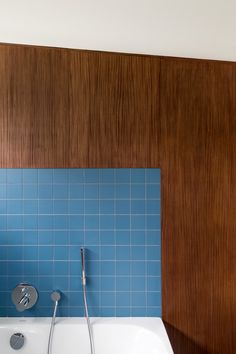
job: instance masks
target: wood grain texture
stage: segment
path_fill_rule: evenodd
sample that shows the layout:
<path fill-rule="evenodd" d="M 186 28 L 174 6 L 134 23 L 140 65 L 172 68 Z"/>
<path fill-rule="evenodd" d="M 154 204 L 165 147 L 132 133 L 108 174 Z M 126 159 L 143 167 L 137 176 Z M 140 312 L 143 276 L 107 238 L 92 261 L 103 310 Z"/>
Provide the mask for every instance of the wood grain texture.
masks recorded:
<path fill-rule="evenodd" d="M 179 59 L 73 50 L 10 45 L 0 45 L 0 167 L 162 167 L 162 259 L 163 317 L 171 339 L 175 354 L 235 354 L 236 310 L 236 147 L 236 64 L 201 60 Z"/>
<path fill-rule="evenodd" d="M 163 316 L 169 326 L 175 347 L 175 354 L 190 353 L 236 353 L 236 283 L 236 219 L 235 215 L 236 199 L 236 64 L 188 60 L 162 59 L 161 66 L 161 164 L 163 180 L 162 188 L 163 242 L 162 254 L 163 266 Z"/>
<path fill-rule="evenodd" d="M 148 167 L 151 163 L 159 165 L 159 131 L 158 126 L 159 100 L 159 59 L 150 57 L 60 49 L 54 49 L 37 47 L 0 45 L 0 78 L 1 86 L 0 117 L 1 121 L 0 162 L 0 167 L 93 167 L 131 166 Z"/>

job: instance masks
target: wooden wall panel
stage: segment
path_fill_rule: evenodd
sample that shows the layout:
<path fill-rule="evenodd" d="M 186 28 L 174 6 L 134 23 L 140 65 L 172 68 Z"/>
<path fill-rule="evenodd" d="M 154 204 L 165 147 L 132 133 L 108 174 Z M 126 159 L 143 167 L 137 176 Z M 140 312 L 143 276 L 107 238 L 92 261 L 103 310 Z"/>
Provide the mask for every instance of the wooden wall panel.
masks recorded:
<path fill-rule="evenodd" d="M 162 59 L 161 66 L 161 163 L 163 182 L 162 186 L 163 244 L 162 254 L 163 266 L 163 316 L 169 326 L 176 354 L 189 353 L 236 353 L 236 285 L 234 279 L 236 279 L 236 168 L 236 64 L 188 60 Z"/>
<path fill-rule="evenodd" d="M 178 59 L 72 50 L 8 45 L 0 45 L 0 167 L 162 167 L 162 246 L 163 316 L 176 354 L 201 354 L 205 353 L 236 354 L 236 344 L 234 335 L 236 326 L 236 219 L 235 215 L 236 201 L 236 64 L 210 61 Z"/>
<path fill-rule="evenodd" d="M 0 45 L 0 117 L 1 121 L 0 160 L 0 167 L 51 167 L 89 167 L 134 166 L 145 167 L 151 164 L 159 165 L 159 131 L 158 127 L 159 99 L 159 59 L 151 57 L 59 49 L 33 47 Z"/>

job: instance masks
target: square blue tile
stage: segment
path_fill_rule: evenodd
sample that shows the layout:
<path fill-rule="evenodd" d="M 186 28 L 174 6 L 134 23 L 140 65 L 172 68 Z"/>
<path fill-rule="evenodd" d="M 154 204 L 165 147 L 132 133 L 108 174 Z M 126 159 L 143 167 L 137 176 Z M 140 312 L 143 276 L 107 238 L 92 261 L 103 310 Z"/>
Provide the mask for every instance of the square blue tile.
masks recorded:
<path fill-rule="evenodd" d="M 101 245 L 114 245 L 115 243 L 115 231 L 113 230 L 102 230 L 100 233 L 100 239 Z"/>
<path fill-rule="evenodd" d="M 7 254 L 7 259 L 10 260 L 21 261 L 23 258 L 23 247 L 19 246 L 12 246 L 10 247 L 9 247 L 7 251 L 8 251 Z"/>
<path fill-rule="evenodd" d="M 7 193 L 7 188 L 6 184 L 0 184 L 0 199 L 6 199 Z"/>
<path fill-rule="evenodd" d="M 105 261 L 101 262 L 101 274 L 106 275 L 104 276 L 110 275 L 115 276 L 115 274 L 116 266 L 115 261 Z"/>
<path fill-rule="evenodd" d="M 160 245 L 161 241 L 161 234 L 160 230 L 158 231 L 154 231 L 151 230 L 147 231 L 146 241 L 147 245 Z"/>
<path fill-rule="evenodd" d="M 68 203 L 69 213 L 72 214 L 83 214 L 84 212 L 84 200 L 69 200 Z"/>
<path fill-rule="evenodd" d="M 146 208 L 147 214 L 155 214 L 159 215 L 160 213 L 160 200 L 159 200 L 153 199 L 155 200 L 147 200 L 146 203 Z"/>
<path fill-rule="evenodd" d="M 146 293 L 143 291 L 139 291 L 141 292 L 132 292 L 131 295 L 131 306 L 136 307 L 145 307 L 146 305 Z"/>
<path fill-rule="evenodd" d="M 132 245 L 141 245 L 145 246 L 146 242 L 146 238 L 145 231 L 131 231 L 131 241 Z"/>
<path fill-rule="evenodd" d="M 152 307 L 157 306 L 161 306 L 161 293 L 159 292 L 153 292 L 149 291 L 148 293 L 147 291 L 147 306 Z"/>
<path fill-rule="evenodd" d="M 38 183 L 50 183 L 50 185 L 53 181 L 53 169 L 38 169 Z"/>
<path fill-rule="evenodd" d="M 161 290 L 161 280 L 160 276 L 158 277 L 152 276 L 154 277 L 147 277 L 147 291 L 156 291 L 160 292 Z"/>
<path fill-rule="evenodd" d="M 96 169 L 91 168 L 87 169 L 84 169 L 85 181 L 85 183 L 98 183 L 99 181 L 99 169 Z"/>
<path fill-rule="evenodd" d="M 54 239 L 53 230 L 47 231 L 41 231 L 41 229 L 38 233 L 38 241 L 40 245 L 52 245 L 54 241 Z"/>
<path fill-rule="evenodd" d="M 68 170 L 69 172 L 69 183 L 73 184 L 76 183 L 76 184 L 79 183 L 84 183 L 84 169 L 70 169 Z"/>
<path fill-rule="evenodd" d="M 120 230 L 116 232 L 116 244 L 119 245 L 130 245 L 130 240 L 131 242 L 130 236 L 130 232 L 128 231 L 124 231 Z"/>
<path fill-rule="evenodd" d="M 38 256 L 39 260 L 43 261 L 48 260 L 53 260 L 54 256 L 54 251 L 53 246 L 39 246 L 38 251 Z"/>
<path fill-rule="evenodd" d="M 139 183 L 141 184 L 131 184 L 131 198 L 134 199 L 145 199 L 146 192 L 145 191 L 145 184 L 141 183 L 143 184 Z"/>
<path fill-rule="evenodd" d="M 71 245 L 78 245 L 82 246 L 84 244 L 85 232 L 81 230 L 75 231 L 70 231 L 69 236 L 69 241 Z"/>
<path fill-rule="evenodd" d="M 55 260 L 67 260 L 69 257 L 69 247 L 63 246 L 56 246 L 54 249 L 54 256 Z"/>
<path fill-rule="evenodd" d="M 100 183 L 114 183 L 115 181 L 115 170 L 110 168 L 106 168 L 102 169 L 99 169 L 100 173 Z"/>
<path fill-rule="evenodd" d="M 71 184 L 69 188 L 69 198 L 72 199 L 83 199 L 84 197 L 84 185 L 82 184 Z"/>
<path fill-rule="evenodd" d="M 130 305 L 130 292 L 118 292 L 116 296 L 116 306 L 119 307 L 129 307 Z"/>
<path fill-rule="evenodd" d="M 22 184 L 9 184 L 5 187 L 7 188 L 7 193 L 6 195 L 8 199 L 20 199 L 22 198 L 23 190 Z"/>
<path fill-rule="evenodd" d="M 84 210 L 85 214 L 99 214 L 99 200 L 97 199 L 93 199 L 95 200 L 85 200 L 84 203 Z"/>
<path fill-rule="evenodd" d="M 130 199 L 130 185 L 128 184 L 116 184 L 115 187 L 115 191 L 116 199 Z"/>
<path fill-rule="evenodd" d="M 148 262 L 147 263 L 147 275 L 150 276 L 161 276 L 161 262 L 159 261 L 150 261 Z"/>
<path fill-rule="evenodd" d="M 131 183 L 145 183 L 145 169 L 141 168 L 140 169 L 138 168 L 135 168 L 131 169 Z"/>
<path fill-rule="evenodd" d="M 130 285 L 131 279 L 131 278 L 127 276 L 116 276 L 116 288 L 117 292 L 120 291 L 126 291 L 130 292 L 131 284 Z"/>
<path fill-rule="evenodd" d="M 23 214 L 23 201 L 21 200 L 7 200 L 7 213 L 10 214 Z"/>
<path fill-rule="evenodd" d="M 115 246 L 103 246 L 101 249 L 101 260 L 114 260 L 116 255 L 116 250 Z"/>
<path fill-rule="evenodd" d="M 108 292 L 109 291 L 105 292 L 106 291 L 102 292 L 101 293 L 101 306 L 103 307 L 106 306 L 104 307 L 114 306 L 115 308 L 115 295 L 114 291 Z"/>
<path fill-rule="evenodd" d="M 24 215 L 23 224 L 24 229 L 26 230 L 30 229 L 33 230 L 37 230 L 38 228 L 38 216 L 36 215 Z"/>
<path fill-rule="evenodd" d="M 39 184 L 38 187 L 38 198 L 41 199 L 52 199 L 53 195 L 53 188 L 52 184 Z"/>
<path fill-rule="evenodd" d="M 100 226 L 101 230 L 112 229 L 114 229 L 115 225 L 115 216 L 113 215 L 101 215 L 100 218 Z"/>
<path fill-rule="evenodd" d="M 57 275 L 68 275 L 69 271 L 69 266 L 68 262 L 64 261 L 55 261 L 54 264 L 54 274 Z"/>
<path fill-rule="evenodd" d="M 29 168 L 30 169 L 23 169 L 23 182 L 24 184 L 31 183 L 31 184 L 34 183 L 38 183 L 38 171 L 37 169 L 33 169 Z"/>
<path fill-rule="evenodd" d="M 23 185 L 23 197 L 25 199 L 38 199 L 38 184 L 27 184 Z M 20 199 L 21 197 L 22 195 L 20 195 Z"/>
<path fill-rule="evenodd" d="M 23 234 L 24 235 L 23 231 L 7 231 L 6 233 L 5 231 L 6 238 L 7 236 L 7 241 L 9 245 L 22 245 L 24 239 L 24 243 L 25 241 Z"/>
<path fill-rule="evenodd" d="M 145 230 L 146 228 L 146 219 L 144 215 L 132 215 L 131 213 L 131 228 L 135 230 Z"/>
<path fill-rule="evenodd" d="M 115 220 L 115 226 L 117 230 L 123 230 L 130 229 L 130 216 L 128 215 L 116 215 Z"/>
<path fill-rule="evenodd" d="M 115 173 L 116 183 L 130 183 L 131 179 L 131 173 L 130 171 L 132 170 L 124 168 L 120 169 L 118 168 L 119 169 L 115 169 Z"/>
<path fill-rule="evenodd" d="M 54 231 L 54 241 L 55 245 L 65 245 L 69 244 L 69 233 L 66 231 Z"/>
<path fill-rule="evenodd" d="M 54 184 L 53 187 L 53 198 L 56 199 L 68 199 L 69 191 L 68 184 Z"/>
<path fill-rule="evenodd" d="M 68 184 L 69 178 L 69 170 L 67 169 L 62 169 L 58 168 L 53 170 L 53 183 L 59 183 Z"/>
<path fill-rule="evenodd" d="M 114 210 L 115 205 L 114 200 L 105 200 L 101 199 L 99 200 L 100 206 L 100 213 L 103 214 L 114 214 L 114 212 L 115 208 Z"/>
<path fill-rule="evenodd" d="M 101 291 L 115 291 L 115 279 L 116 278 L 107 276 L 105 277 L 101 277 Z"/>
<path fill-rule="evenodd" d="M 51 199 L 42 199 L 38 201 L 38 213 L 41 214 L 53 214 L 53 200 Z"/>
<path fill-rule="evenodd" d="M 146 287 L 146 277 L 144 276 L 136 276 L 131 278 L 131 291 L 143 291 Z"/>
<path fill-rule="evenodd" d="M 6 183 L 7 181 L 7 169 L 5 169 L 1 168 L 0 171 L 0 185 L 2 183 Z"/>
<path fill-rule="evenodd" d="M 38 274 L 41 275 L 47 275 L 48 277 L 48 274 L 53 274 L 53 262 L 51 261 L 40 261 L 38 264 Z"/>
<path fill-rule="evenodd" d="M 44 230 L 51 229 L 52 231 L 53 227 L 53 216 L 51 215 L 39 215 L 38 218 L 38 228 L 41 229 L 46 229 Z"/>
<path fill-rule="evenodd" d="M 146 250 L 144 246 L 139 246 L 133 245 L 131 249 L 131 259 L 134 260 L 145 260 L 146 256 Z"/>
<path fill-rule="evenodd" d="M 70 215 L 69 217 L 69 221 L 70 229 L 72 230 L 79 229 L 77 230 L 81 229 L 84 229 L 84 216 L 80 215 Z"/>
<path fill-rule="evenodd" d="M 102 184 L 100 185 L 99 194 L 99 198 L 102 199 L 114 199 L 115 195 L 115 188 L 114 184 L 110 184 L 106 183 L 107 184 Z"/>
<path fill-rule="evenodd" d="M 66 230 L 68 229 L 69 221 L 69 217 L 66 215 L 54 215 L 53 218 L 54 226 L 54 230 Z"/>
<path fill-rule="evenodd" d="M 116 256 L 117 260 L 129 260 L 130 258 L 130 247 L 128 246 L 117 246 L 116 249 Z"/>
<path fill-rule="evenodd" d="M 23 215 L 7 215 L 7 228 L 10 229 L 23 229 Z M 1 218 L 0 220 L 0 225 L 1 223 Z"/>
<path fill-rule="evenodd" d="M 147 259 L 150 260 L 160 260 L 161 254 L 161 250 L 160 246 L 155 246 L 151 245 L 153 246 L 147 246 Z"/>
<path fill-rule="evenodd" d="M 24 214 L 38 214 L 38 200 L 23 200 L 23 208 Z"/>
<path fill-rule="evenodd" d="M 144 276 L 146 273 L 146 262 L 144 261 L 133 261 L 131 264 L 131 274 L 134 276 L 142 276 L 140 275 Z M 147 267 L 149 263 L 147 261 Z"/>
<path fill-rule="evenodd" d="M 32 231 L 34 230 L 25 230 L 22 232 L 22 236 L 24 243 L 24 245 L 38 245 L 38 231 L 36 230 Z"/>
<path fill-rule="evenodd" d="M 99 195 L 99 185 L 97 184 L 85 184 L 84 187 L 84 195 L 85 199 L 98 199 Z"/>
<path fill-rule="evenodd" d="M 38 258 L 38 247 L 34 246 L 26 246 L 23 248 L 23 252 L 24 260 L 31 260 L 36 261 Z"/>
<path fill-rule="evenodd" d="M 23 169 L 7 169 L 7 183 L 12 184 L 21 184 L 22 182 L 23 175 L 22 170 Z"/>
<path fill-rule="evenodd" d="M 150 169 L 146 169 L 146 179 L 147 183 L 160 183 L 160 169 L 156 169 L 152 168 Z"/>
<path fill-rule="evenodd" d="M 116 214 L 130 214 L 131 205 L 130 200 L 116 200 L 115 202 L 115 206 Z"/>
<path fill-rule="evenodd" d="M 146 189 L 146 195 L 148 199 L 160 199 L 160 188 L 159 184 L 147 184 Z"/>
<path fill-rule="evenodd" d="M 85 229 L 98 229 L 99 227 L 99 216 L 97 215 L 85 215 Z"/>
<path fill-rule="evenodd" d="M 100 236 L 98 231 L 93 231 L 89 230 L 91 231 L 86 231 L 85 234 L 85 244 L 88 245 L 99 245 L 99 236 Z"/>
<path fill-rule="evenodd" d="M 131 213 L 134 214 L 145 214 L 146 212 L 146 205 L 145 200 L 132 200 L 131 203 Z"/>
<path fill-rule="evenodd" d="M 147 215 L 147 229 L 152 230 L 160 230 L 161 225 L 160 224 L 160 217 L 159 219 L 158 215 Z"/>

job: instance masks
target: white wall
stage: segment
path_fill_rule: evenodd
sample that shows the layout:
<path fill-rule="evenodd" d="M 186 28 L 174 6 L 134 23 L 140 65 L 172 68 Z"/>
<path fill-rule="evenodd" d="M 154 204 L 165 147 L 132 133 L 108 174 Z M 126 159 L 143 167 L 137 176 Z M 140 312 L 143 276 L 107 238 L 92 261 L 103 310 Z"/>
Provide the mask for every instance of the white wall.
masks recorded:
<path fill-rule="evenodd" d="M 231 60 L 236 61 L 236 0 L 36 0 L 0 0 L 0 42 L 20 43 L 75 48 L 80 48 L 111 51 L 177 56 Z"/>

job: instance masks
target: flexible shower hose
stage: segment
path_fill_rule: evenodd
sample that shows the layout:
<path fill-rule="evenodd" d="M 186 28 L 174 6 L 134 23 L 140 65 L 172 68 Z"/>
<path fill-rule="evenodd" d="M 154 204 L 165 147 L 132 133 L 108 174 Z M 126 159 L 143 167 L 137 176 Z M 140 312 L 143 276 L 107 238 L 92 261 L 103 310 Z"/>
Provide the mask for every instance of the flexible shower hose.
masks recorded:
<path fill-rule="evenodd" d="M 51 323 L 50 331 L 49 335 L 48 344 L 47 354 L 51 354 L 51 350 L 52 344 L 53 335 L 55 324 L 56 314 L 58 305 L 58 301 L 55 301 L 55 303 L 53 315 Z"/>
<path fill-rule="evenodd" d="M 85 315 L 87 323 L 88 330 L 90 343 L 90 350 L 91 354 L 95 354 L 94 346 L 93 335 L 90 320 L 88 312 L 87 300 L 86 291 L 86 284 L 84 281 L 82 285 L 83 287 L 83 291 L 84 307 Z M 49 352 L 48 354 L 50 354 Z"/>

